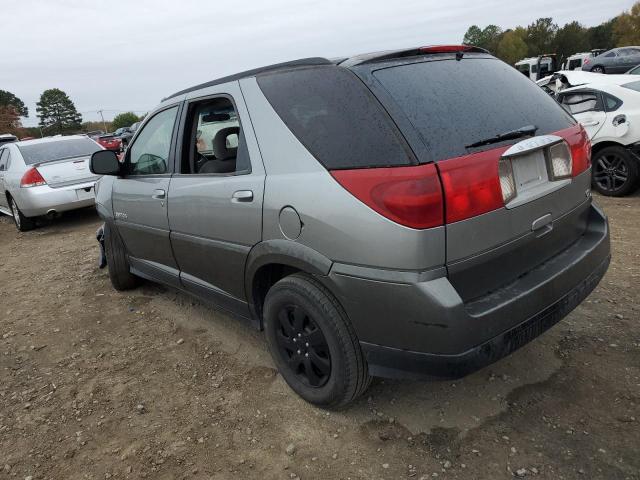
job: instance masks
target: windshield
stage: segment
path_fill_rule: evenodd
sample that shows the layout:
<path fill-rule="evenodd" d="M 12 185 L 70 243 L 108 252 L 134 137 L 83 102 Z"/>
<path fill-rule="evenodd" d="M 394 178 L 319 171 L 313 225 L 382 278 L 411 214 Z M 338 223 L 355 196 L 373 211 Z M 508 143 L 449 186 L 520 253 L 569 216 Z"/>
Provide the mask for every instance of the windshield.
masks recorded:
<path fill-rule="evenodd" d="M 67 140 L 57 140 L 49 142 L 42 142 L 26 145 L 19 145 L 18 147 L 27 165 L 50 162 L 66 159 L 80 157 L 89 156 L 94 152 L 102 149 L 97 143 L 88 138 L 76 138 Z"/>
<path fill-rule="evenodd" d="M 464 146 L 529 125 L 537 126 L 537 136 L 561 130 L 574 125 L 574 121 L 548 94 L 509 65 L 495 59 L 479 58 L 466 58 L 460 61 L 448 60 L 419 62 L 380 69 L 374 72 L 374 76 L 391 95 L 424 140 L 433 160 L 437 160 L 461 156 L 469 153 Z"/>

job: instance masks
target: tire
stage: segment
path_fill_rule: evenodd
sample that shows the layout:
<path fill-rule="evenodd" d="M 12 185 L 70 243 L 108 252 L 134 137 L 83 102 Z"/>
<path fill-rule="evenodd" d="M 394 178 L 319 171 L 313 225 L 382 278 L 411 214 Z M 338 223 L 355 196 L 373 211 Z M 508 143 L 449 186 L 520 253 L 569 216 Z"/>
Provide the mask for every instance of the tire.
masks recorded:
<path fill-rule="evenodd" d="M 596 73 L 606 74 L 605 68 L 603 66 L 597 65 L 599 66 L 594 66 L 591 70 L 591 72 Z"/>
<path fill-rule="evenodd" d="M 326 408 L 335 408 L 347 405 L 364 392 L 371 382 L 366 362 L 354 330 L 342 308 L 335 298 L 325 287 L 307 274 L 294 274 L 279 280 L 267 293 L 264 308 L 264 324 L 267 343 L 274 362 L 288 385 L 307 402 Z"/>
<path fill-rule="evenodd" d="M 105 250 L 110 279 L 113 286 L 116 290 L 121 291 L 129 290 L 135 288 L 139 282 L 139 278 L 130 273 L 130 267 L 124 245 L 117 231 L 111 227 L 107 222 L 104 228 L 104 238 Z"/>
<path fill-rule="evenodd" d="M 10 208 L 12 212 L 15 225 L 18 231 L 23 232 L 27 231 L 32 230 L 36 227 L 36 223 L 34 218 L 26 217 L 20 210 L 14 198 L 9 196 Z"/>
<path fill-rule="evenodd" d="M 629 151 L 623 147 L 619 146 L 610 146 L 600 150 L 594 155 L 592 165 L 592 185 L 594 189 L 603 195 L 607 196 L 620 197 L 630 194 L 638 188 L 639 170 L 639 160 Z"/>

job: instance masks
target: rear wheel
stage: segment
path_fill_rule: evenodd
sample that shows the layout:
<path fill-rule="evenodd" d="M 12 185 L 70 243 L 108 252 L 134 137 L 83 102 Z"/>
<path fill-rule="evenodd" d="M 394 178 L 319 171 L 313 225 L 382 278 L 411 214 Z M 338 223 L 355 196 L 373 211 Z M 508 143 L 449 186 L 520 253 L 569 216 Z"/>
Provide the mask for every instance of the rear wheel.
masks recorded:
<path fill-rule="evenodd" d="M 606 69 L 602 66 L 594 66 L 591 71 L 594 73 L 602 73 L 602 74 L 606 73 L 605 70 Z"/>
<path fill-rule="evenodd" d="M 123 243 L 117 231 L 107 223 L 104 228 L 104 240 L 105 250 L 110 279 L 112 284 L 115 289 L 120 291 L 132 289 L 137 286 L 139 282 L 139 278 L 130 273 L 130 267 Z"/>
<path fill-rule="evenodd" d="M 366 390 L 371 380 L 358 340 L 346 314 L 331 293 L 317 281 L 305 274 L 296 274 L 281 279 L 269 291 L 266 297 L 264 309 L 265 335 L 272 357 L 284 379 L 295 392 L 308 402 L 325 407 L 341 407 L 352 401 Z"/>
<path fill-rule="evenodd" d="M 13 216 L 14 221 L 17 229 L 21 232 L 29 231 L 35 228 L 36 226 L 35 220 L 32 218 L 26 217 L 20 210 L 14 198 L 10 196 L 10 206 Z"/>
<path fill-rule="evenodd" d="M 593 186 L 595 190 L 604 195 L 609 196 L 624 196 L 629 194 L 638 188 L 638 161 L 627 149 L 617 146 L 610 146 L 602 149 L 595 154 L 593 160 Z"/>

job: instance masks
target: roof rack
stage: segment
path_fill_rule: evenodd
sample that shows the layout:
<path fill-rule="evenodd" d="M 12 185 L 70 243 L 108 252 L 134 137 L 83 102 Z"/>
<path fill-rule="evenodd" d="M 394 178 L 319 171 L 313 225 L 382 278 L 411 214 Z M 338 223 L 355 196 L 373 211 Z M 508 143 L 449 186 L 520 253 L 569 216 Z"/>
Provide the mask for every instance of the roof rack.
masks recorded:
<path fill-rule="evenodd" d="M 325 58 L 319 57 L 312 57 L 275 64 L 257 68 L 209 81 L 177 92 L 162 99 L 163 101 L 194 91 L 204 88 L 224 83 L 254 76 L 263 73 L 292 68 L 308 66 L 335 65 L 335 63 Z"/>

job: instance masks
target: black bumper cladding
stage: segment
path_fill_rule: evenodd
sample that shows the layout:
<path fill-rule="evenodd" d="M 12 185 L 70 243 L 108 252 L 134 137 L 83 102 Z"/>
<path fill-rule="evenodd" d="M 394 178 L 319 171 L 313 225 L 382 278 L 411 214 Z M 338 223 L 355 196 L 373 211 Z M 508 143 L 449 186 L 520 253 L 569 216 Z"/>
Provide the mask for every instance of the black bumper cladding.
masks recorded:
<path fill-rule="evenodd" d="M 606 272 L 610 261 L 610 255 L 584 280 L 556 302 L 532 317 L 486 342 L 459 355 L 439 355 L 414 352 L 365 343 L 361 343 L 363 350 L 370 365 L 370 372 L 373 376 L 421 378 L 427 377 L 449 379 L 460 378 L 480 369 L 512 353 L 543 333 L 561 320 L 583 301 L 596 287 Z"/>

